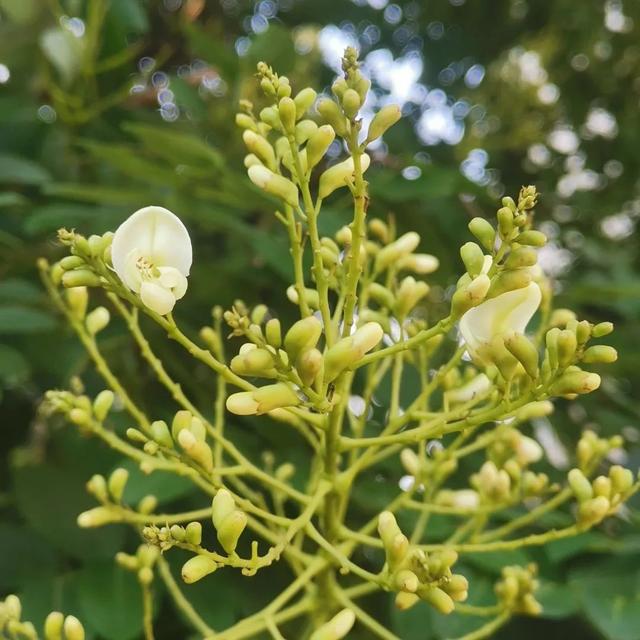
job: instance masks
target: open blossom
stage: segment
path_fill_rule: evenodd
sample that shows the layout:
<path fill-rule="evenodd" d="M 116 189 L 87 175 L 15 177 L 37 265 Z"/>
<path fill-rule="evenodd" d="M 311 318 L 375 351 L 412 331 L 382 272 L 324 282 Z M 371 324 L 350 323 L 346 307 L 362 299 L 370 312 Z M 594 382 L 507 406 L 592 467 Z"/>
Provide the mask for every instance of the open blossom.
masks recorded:
<path fill-rule="evenodd" d="M 460 320 L 459 326 L 462 337 L 472 355 L 477 356 L 482 347 L 491 343 L 493 338 L 512 332 L 523 334 L 529 322 L 540 305 L 542 295 L 539 285 L 534 282 L 525 287 L 509 291 L 490 299 L 467 311 Z"/>
<path fill-rule="evenodd" d="M 177 216 L 167 209 L 156 206 L 150 206 L 138 210 L 119 226 L 114 236 L 112 246 L 112 259 L 114 270 L 126 286 L 139 295 L 145 306 L 161 315 L 165 315 L 172 311 L 176 301 L 183 297 L 187 288 L 187 278 L 192 262 L 192 245 L 187 229 Z"/>

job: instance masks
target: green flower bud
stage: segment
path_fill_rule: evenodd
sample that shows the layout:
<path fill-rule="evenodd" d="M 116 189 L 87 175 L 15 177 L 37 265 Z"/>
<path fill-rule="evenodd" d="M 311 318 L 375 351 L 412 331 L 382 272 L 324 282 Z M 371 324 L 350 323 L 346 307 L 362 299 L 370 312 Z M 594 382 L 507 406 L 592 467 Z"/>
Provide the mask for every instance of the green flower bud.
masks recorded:
<path fill-rule="evenodd" d="M 105 478 L 99 474 L 94 474 L 86 484 L 87 491 L 92 494 L 95 498 L 101 502 L 106 502 L 108 499 L 107 483 Z"/>
<path fill-rule="evenodd" d="M 406 569 L 398 572 L 394 577 L 395 586 L 399 591 L 403 591 L 411 593 L 415 593 L 419 585 L 419 579 L 413 571 L 407 570 Z"/>
<path fill-rule="evenodd" d="M 451 303 L 451 316 L 455 318 L 461 317 L 465 312 L 474 307 L 479 305 L 485 298 L 491 286 L 491 281 L 486 274 L 481 274 L 475 278 L 467 285 L 457 289 L 452 298 Z"/>
<path fill-rule="evenodd" d="M 318 195 L 319 199 L 324 199 L 336 190 L 347 185 L 347 181 L 352 179 L 355 170 L 353 157 L 350 157 L 345 160 L 332 166 L 321 174 L 319 182 Z M 366 171 L 370 164 L 370 157 L 365 153 L 361 155 L 360 161 L 362 172 Z"/>
<path fill-rule="evenodd" d="M 630 470 L 618 465 L 613 465 L 609 470 L 609 476 L 611 483 L 612 490 L 614 494 L 624 494 L 629 491 L 633 484 L 633 474 Z"/>
<path fill-rule="evenodd" d="M 394 543 L 396 536 L 403 535 L 398 525 L 395 517 L 393 513 L 389 511 L 383 511 L 378 518 L 378 532 L 385 548 L 390 548 Z"/>
<path fill-rule="evenodd" d="M 173 439 L 168 426 L 164 420 L 158 420 L 151 423 L 150 428 L 150 432 L 153 440 L 162 446 L 171 449 L 174 447 Z"/>
<path fill-rule="evenodd" d="M 85 321 L 86 327 L 88 331 L 91 335 L 95 335 L 104 329 L 109 324 L 110 318 L 110 313 L 105 307 L 101 306 L 95 309 L 88 314 Z"/>
<path fill-rule="evenodd" d="M 503 239 L 508 239 L 513 231 L 514 225 L 514 215 L 510 208 L 506 207 L 502 207 L 497 211 L 498 228 L 500 235 Z"/>
<path fill-rule="evenodd" d="M 347 135 L 347 121 L 345 118 L 336 102 L 329 98 L 321 98 L 317 104 L 317 109 L 322 118 L 330 125 L 339 136 L 344 137 Z"/>
<path fill-rule="evenodd" d="M 595 345 L 586 349 L 581 360 L 586 363 L 604 363 L 608 364 L 616 361 L 618 357 L 618 354 L 615 348 L 605 345 Z"/>
<path fill-rule="evenodd" d="M 137 429 L 133 428 L 128 428 L 126 431 L 127 438 L 135 442 L 145 443 L 149 440 L 142 432 Z"/>
<path fill-rule="evenodd" d="M 296 322 L 287 332 L 284 339 L 284 348 L 289 356 L 291 362 L 295 362 L 299 354 L 303 350 L 308 349 L 316 346 L 322 332 L 322 325 L 318 319 L 313 316 L 308 317 Z"/>
<path fill-rule="evenodd" d="M 93 403 L 93 413 L 97 420 L 101 422 L 104 421 L 112 406 L 115 398 L 114 393 L 110 390 L 102 390 L 96 397 Z"/>
<path fill-rule="evenodd" d="M 586 343 L 590 339 L 591 335 L 591 325 L 588 321 L 585 320 L 578 322 L 575 328 L 576 336 L 578 345 L 580 346 Z"/>
<path fill-rule="evenodd" d="M 286 178 L 275 173 L 266 167 L 259 165 L 255 165 L 248 168 L 248 176 L 254 184 L 264 190 L 268 193 L 281 199 L 293 207 L 297 207 L 299 202 L 298 190 L 294 183 Z"/>
<path fill-rule="evenodd" d="M 409 270 L 417 274 L 430 274 L 437 270 L 439 266 L 439 260 L 434 256 L 427 254 L 410 254 L 400 258 L 397 264 L 399 269 Z"/>
<path fill-rule="evenodd" d="M 230 366 L 233 372 L 239 375 L 249 376 L 270 377 L 275 377 L 276 373 L 272 354 L 267 349 L 259 348 L 254 348 L 243 352 L 242 352 L 231 360 Z"/>
<path fill-rule="evenodd" d="M 419 597 L 424 601 L 428 603 L 436 609 L 440 613 L 446 615 L 450 614 L 454 610 L 455 606 L 454 602 L 450 596 L 444 591 L 438 587 L 433 587 L 429 585 L 422 585 L 418 592 Z"/>
<path fill-rule="evenodd" d="M 516 419 L 521 422 L 524 422 L 532 419 L 544 417 L 550 415 L 553 411 L 554 407 L 551 401 L 546 400 L 544 401 L 539 401 L 526 404 L 516 412 Z"/>
<path fill-rule="evenodd" d="M 539 231 L 535 230 L 528 230 L 519 234 L 515 239 L 516 242 L 523 245 L 527 245 L 537 247 L 541 247 L 545 245 L 547 241 L 547 238 L 545 234 Z"/>
<path fill-rule="evenodd" d="M 138 512 L 145 514 L 149 514 L 153 512 L 157 508 L 158 504 L 158 500 L 155 496 L 150 494 L 143 497 L 138 504 L 137 507 Z"/>
<path fill-rule="evenodd" d="M 506 292 L 527 287 L 532 281 L 531 272 L 527 269 L 520 269 L 516 270 L 506 270 L 501 272 L 493 281 L 487 296 L 489 298 L 494 298 Z"/>
<path fill-rule="evenodd" d="M 529 247 L 521 247 L 510 252 L 504 266 L 508 269 L 516 269 L 530 267 L 536 264 L 537 260 L 537 252 L 533 249 Z"/>
<path fill-rule="evenodd" d="M 185 541 L 186 537 L 186 533 L 185 528 L 177 524 L 173 524 L 170 528 L 171 537 L 175 540 L 179 542 Z"/>
<path fill-rule="evenodd" d="M 142 567 L 137 573 L 138 580 L 141 585 L 147 586 L 152 583 L 154 578 L 152 569 L 149 567 Z"/>
<path fill-rule="evenodd" d="M 568 309 L 555 309 L 552 313 L 549 322 L 550 327 L 565 327 L 568 323 L 576 320 L 576 314 L 572 311 Z"/>
<path fill-rule="evenodd" d="M 332 92 L 336 97 L 340 99 L 348 87 L 347 83 L 344 77 L 338 77 L 333 83 L 331 88 Z"/>
<path fill-rule="evenodd" d="M 213 454 L 208 444 L 202 440 L 197 439 L 190 430 L 182 429 L 178 435 L 178 442 L 188 456 L 209 472 L 213 472 Z"/>
<path fill-rule="evenodd" d="M 225 518 L 223 520 L 217 528 L 217 538 L 224 550 L 229 554 L 233 554 L 236 548 L 240 537 L 246 527 L 248 520 L 248 516 L 243 511 L 235 510 Z"/>
<path fill-rule="evenodd" d="M 480 274 L 484 265 L 484 255 L 480 246 L 472 242 L 467 242 L 460 248 L 460 255 L 467 271 L 472 278 Z"/>
<path fill-rule="evenodd" d="M 186 542 L 192 545 L 197 546 L 201 544 L 202 538 L 202 526 L 200 522 L 193 521 L 187 524 L 185 528 L 185 538 Z"/>
<path fill-rule="evenodd" d="M 507 349 L 522 365 L 528 375 L 533 379 L 538 378 L 538 353 L 537 349 L 531 341 L 524 335 L 516 333 L 512 333 L 504 337 L 504 344 Z"/>
<path fill-rule="evenodd" d="M 179 433 L 184 429 L 189 429 L 191 425 L 193 417 L 192 413 L 187 410 L 179 410 L 175 415 L 172 422 L 171 431 L 174 440 L 177 440 Z"/>
<path fill-rule="evenodd" d="M 311 635 L 310 640 L 340 640 L 348 634 L 355 622 L 355 614 L 349 609 L 343 609 L 330 620 L 319 628 Z"/>
<path fill-rule="evenodd" d="M 235 501 L 231 493 L 225 489 L 219 489 L 212 501 L 212 521 L 215 528 L 217 529 L 221 524 L 225 518 L 235 511 L 236 507 Z"/>
<path fill-rule="evenodd" d="M 254 154 L 249 154 L 245 156 L 244 161 L 244 165 L 247 169 L 252 166 L 257 165 L 263 166 L 263 165 L 260 159 Z"/>
<path fill-rule="evenodd" d="M 69 255 L 71 256 L 66 256 L 60 260 L 59 265 L 64 271 L 68 271 L 76 269 L 85 265 L 85 261 L 82 257 L 74 255 Z"/>
<path fill-rule="evenodd" d="M 252 131 L 257 132 L 257 128 L 255 123 L 253 119 L 249 115 L 242 113 L 238 113 L 235 117 L 235 121 L 237 126 L 243 129 L 247 129 Z"/>
<path fill-rule="evenodd" d="M 611 506 L 609 500 L 603 496 L 599 496 L 581 503 L 578 509 L 578 524 L 585 526 L 592 526 L 601 522 L 607 515 Z"/>
<path fill-rule="evenodd" d="M 367 78 L 360 74 L 355 83 L 355 88 L 359 95 L 363 105 L 366 100 L 367 95 L 371 85 L 371 81 Z"/>
<path fill-rule="evenodd" d="M 77 519 L 78 526 L 82 528 L 89 528 L 98 527 L 109 523 L 118 521 L 118 518 L 114 512 L 108 507 L 100 506 L 80 513 Z"/>
<path fill-rule="evenodd" d="M 182 578 L 185 583 L 192 584 L 200 580 L 206 576 L 214 572 L 218 567 L 217 563 L 212 559 L 203 555 L 198 555 L 189 559 L 183 566 L 181 572 Z"/>
<path fill-rule="evenodd" d="M 564 369 L 572 363 L 575 357 L 577 345 L 576 334 L 568 328 L 559 332 L 557 339 L 558 365 L 561 369 Z"/>
<path fill-rule="evenodd" d="M 256 415 L 258 411 L 258 404 L 251 391 L 233 393 L 226 399 L 226 407 L 228 411 L 236 415 Z"/>
<path fill-rule="evenodd" d="M 419 596 L 417 594 L 405 592 L 398 592 L 395 598 L 395 605 L 398 610 L 403 611 L 410 609 L 413 606 L 420 600 Z"/>
<path fill-rule="evenodd" d="M 329 125 L 322 125 L 310 137 L 306 146 L 307 158 L 307 165 L 310 170 L 317 165 L 324 156 L 327 150 L 335 138 L 335 130 Z"/>
<path fill-rule="evenodd" d="M 289 97 L 282 97 L 278 104 L 278 111 L 279 117 L 285 131 L 286 132 L 291 134 L 295 133 L 296 113 L 296 106 L 293 99 Z"/>
<path fill-rule="evenodd" d="M 589 393 L 600 387 L 601 379 L 598 374 L 587 372 L 576 368 L 574 371 L 569 369 L 551 386 L 551 393 L 554 395 L 560 395 L 583 394 Z"/>
<path fill-rule="evenodd" d="M 361 106 L 361 102 L 359 94 L 353 89 L 348 88 L 344 93 L 341 100 L 344 113 L 350 119 L 355 118 Z"/>
<path fill-rule="evenodd" d="M 304 299 L 311 308 L 318 309 L 320 305 L 318 292 L 314 289 L 304 288 L 303 293 Z M 287 288 L 286 293 L 288 299 L 294 304 L 298 304 L 300 299 L 299 293 L 297 288 L 294 284 Z"/>
<path fill-rule="evenodd" d="M 502 198 L 501 202 L 503 206 L 503 207 L 507 207 L 510 208 L 515 214 L 516 208 L 516 204 L 512 197 L 508 197 L 510 196 L 506 196 Z"/>
<path fill-rule="evenodd" d="M 614 327 L 613 323 L 609 322 L 602 322 L 595 325 L 592 330 L 592 337 L 597 338 L 603 337 L 609 334 L 613 331 Z"/>
<path fill-rule="evenodd" d="M 400 237 L 396 240 L 380 250 L 376 256 L 375 263 L 375 271 L 382 271 L 402 258 L 411 254 L 418 247 L 420 240 L 420 236 L 414 232 L 408 232 Z"/>
<path fill-rule="evenodd" d="M 312 348 L 301 353 L 296 362 L 296 368 L 303 383 L 308 386 L 312 385 L 318 375 L 322 369 L 324 361 L 322 353 L 317 348 Z"/>
<path fill-rule="evenodd" d="M 397 317 L 403 318 L 415 307 L 418 302 L 428 294 L 430 288 L 425 282 L 417 281 L 411 276 L 406 276 L 401 282 L 396 295 L 396 301 L 394 307 L 394 312 Z"/>
<path fill-rule="evenodd" d="M 369 126 L 366 142 L 367 144 L 379 138 L 400 119 L 402 114 L 399 105 L 388 105 L 381 108 L 374 116 Z"/>
<path fill-rule="evenodd" d="M 66 640 L 84 640 L 85 636 L 85 633 L 83 625 L 80 622 L 75 616 L 70 615 L 65 618 L 64 623 L 64 631 Z"/>
<path fill-rule="evenodd" d="M 296 118 L 298 119 L 302 118 L 315 101 L 317 94 L 315 90 L 309 87 L 303 89 L 295 96 L 294 101 L 296 109 Z"/>
<path fill-rule="evenodd" d="M 281 132 L 282 129 L 282 124 L 280 120 L 278 109 L 274 106 L 270 106 L 262 109 L 259 114 L 260 120 L 271 128 Z M 262 130 L 262 127 L 259 129 Z"/>
<path fill-rule="evenodd" d="M 86 286 L 74 286 L 68 289 L 65 293 L 66 300 L 69 307 L 74 316 L 79 319 L 83 319 L 85 316 L 88 303 L 88 292 Z M 76 272 L 68 272 L 72 274 Z"/>
<path fill-rule="evenodd" d="M 469 586 L 469 583 L 465 576 L 458 574 L 454 574 L 444 586 L 444 588 L 454 601 L 462 601 L 466 600 Z"/>
<path fill-rule="evenodd" d="M 282 342 L 281 330 L 281 326 L 280 321 L 276 318 L 272 318 L 266 323 L 265 328 L 265 336 L 267 341 L 269 345 L 279 350 Z"/>
<path fill-rule="evenodd" d="M 395 302 L 395 298 L 389 289 L 383 285 L 376 282 L 374 282 L 369 285 L 368 291 L 371 298 L 380 305 L 388 308 L 392 308 Z"/>
<path fill-rule="evenodd" d="M 266 138 L 255 132 L 248 129 L 243 132 L 243 140 L 249 151 L 254 154 L 271 170 L 275 169 L 276 165 L 275 151 Z"/>
<path fill-rule="evenodd" d="M 58 611 L 52 611 L 47 617 L 44 624 L 44 632 L 45 640 L 62 640 L 62 633 L 64 621 L 64 615 Z"/>
<path fill-rule="evenodd" d="M 100 286 L 100 277 L 87 269 L 76 269 L 71 271 L 66 271 L 62 276 L 61 281 L 63 286 L 71 290 L 75 288 L 90 287 Z"/>
<path fill-rule="evenodd" d="M 581 470 L 574 468 L 569 471 L 568 476 L 568 482 L 574 494 L 580 503 L 593 498 L 593 489 L 591 484 Z"/>
<path fill-rule="evenodd" d="M 496 232 L 494 228 L 486 219 L 479 217 L 475 217 L 469 222 L 468 227 L 471 233 L 477 238 L 480 243 L 486 250 L 491 252 L 494 249 Z"/>
<path fill-rule="evenodd" d="M 129 477 L 129 472 L 123 468 L 116 468 L 110 475 L 108 481 L 108 490 L 115 502 L 120 502 L 127 482 Z"/>
<path fill-rule="evenodd" d="M 612 493 L 612 483 L 610 478 L 602 475 L 595 478 L 592 484 L 593 490 L 593 495 L 596 497 L 602 496 L 610 500 Z"/>
<path fill-rule="evenodd" d="M 258 388 L 253 393 L 253 397 L 258 404 L 257 411 L 258 415 L 269 412 L 273 409 L 299 405 L 300 400 L 294 390 L 287 383 L 276 383 L 278 384 L 269 385 Z"/>

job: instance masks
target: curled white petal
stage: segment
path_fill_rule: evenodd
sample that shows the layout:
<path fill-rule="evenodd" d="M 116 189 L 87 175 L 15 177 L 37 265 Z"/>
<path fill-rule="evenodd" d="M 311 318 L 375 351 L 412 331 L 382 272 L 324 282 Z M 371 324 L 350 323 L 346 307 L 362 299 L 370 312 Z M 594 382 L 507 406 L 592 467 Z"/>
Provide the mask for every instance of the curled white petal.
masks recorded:
<path fill-rule="evenodd" d="M 540 305 L 541 299 L 541 289 L 536 283 L 531 283 L 526 287 L 510 291 L 490 299 L 471 309 L 462 316 L 459 326 L 462 337 L 471 352 L 475 352 L 484 344 L 488 344 L 496 336 L 511 331 L 518 333 L 524 333 L 527 325 Z"/>
<path fill-rule="evenodd" d="M 162 315 L 170 312 L 178 299 L 183 297 L 187 288 L 187 280 L 192 262 L 192 247 L 190 238 L 186 228 L 179 218 L 169 210 L 156 206 L 148 206 L 133 213 L 115 232 L 111 249 L 112 261 L 115 272 L 128 288 L 139 294 L 144 305 Z"/>

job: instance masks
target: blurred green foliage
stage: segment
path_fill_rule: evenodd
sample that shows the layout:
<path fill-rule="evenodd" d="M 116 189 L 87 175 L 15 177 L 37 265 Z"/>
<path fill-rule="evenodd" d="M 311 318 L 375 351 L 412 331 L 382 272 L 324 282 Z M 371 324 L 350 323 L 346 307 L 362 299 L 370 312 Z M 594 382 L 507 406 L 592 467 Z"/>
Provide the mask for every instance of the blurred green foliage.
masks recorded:
<path fill-rule="evenodd" d="M 110 230 L 141 205 L 158 204 L 174 210 L 187 222 L 195 242 L 195 264 L 188 295 L 178 312 L 194 329 L 206 322 L 211 304 L 230 305 L 239 292 L 250 303 L 264 301 L 287 313 L 282 291 L 291 280 L 286 241 L 271 214 L 270 202 L 249 183 L 242 168 L 243 149 L 233 121 L 238 98 L 252 96 L 254 63 L 262 58 L 296 82 L 327 87 L 334 77 L 322 58 L 357 40 L 363 55 L 383 50 L 391 63 L 414 60 L 415 77 L 394 66 L 395 83 L 381 75 L 374 86 L 381 96 L 411 95 L 409 83 L 420 83 L 419 96 L 403 105 L 406 117 L 385 142 L 370 173 L 373 215 L 395 215 L 399 228 L 421 232 L 424 250 L 439 255 L 442 264 L 432 301 L 436 307 L 459 268 L 457 254 L 471 216 L 489 212 L 502 192 L 514 193 L 522 183 L 535 183 L 544 196 L 538 212 L 553 243 L 547 262 L 556 274 L 560 301 L 592 321 L 615 319 L 620 362 L 607 370 L 601 393 L 557 410 L 551 422 L 536 426 L 557 439 L 555 450 L 561 452 L 563 436 L 589 426 L 605 434 L 622 432 L 629 442 L 629 467 L 637 469 L 640 458 L 638 422 L 640 279 L 636 225 L 640 212 L 637 106 L 640 95 L 640 4 L 632 2 L 585 3 L 525 0 L 405 2 L 330 0 L 221 0 L 0 0 L 0 401 L 2 437 L 0 448 L 0 592 L 18 592 L 31 619 L 42 618 L 50 608 L 63 608 L 83 618 L 92 637 L 119 640 L 140 636 L 140 600 L 135 583 L 111 562 L 116 549 L 136 543 L 118 526 L 87 532 L 76 528 L 75 515 L 91 504 L 82 487 L 91 474 L 114 468 L 118 457 L 69 430 L 41 421 L 36 408 L 43 390 L 81 374 L 99 390 L 84 353 L 46 301 L 34 272 L 37 255 L 56 259 L 55 230 L 62 225 L 89 233 Z M 594 532 L 541 549 L 466 559 L 473 603 L 490 600 L 491 581 L 504 563 L 537 561 L 542 569 L 544 614 L 540 620 L 515 621 L 499 637 L 640 639 L 640 533 L 638 515 L 632 512 Z M 213 625 L 227 625 L 267 599 L 267 585 L 286 581 L 277 568 L 248 582 L 222 572 L 187 591 Z M 394 612 L 383 594 L 368 602 L 403 639 L 446 638 L 472 629 L 478 622 L 459 616 L 444 618 L 419 605 L 407 613 Z M 111 327 L 103 344 L 117 371 L 158 415 L 169 403 L 134 355 L 123 328 Z M 165 504 L 193 505 L 189 487 L 160 475 L 149 479 L 137 474 L 128 483 L 132 501 L 151 491 Z M 255 458 L 268 449 L 284 452 L 295 463 L 296 445 L 276 429 L 238 432 L 238 442 Z M 207 372 L 191 369 L 168 344 L 164 360 L 207 408 Z M 460 134 L 453 144 L 426 145 L 414 128 L 444 126 L 432 117 L 455 111 Z M 178 616 L 168 607 L 159 611 L 159 638 L 184 637 Z M 386 478 L 371 478 L 372 491 L 357 497 L 369 506 L 398 482 L 390 468 Z M 323 215 L 324 232 L 335 230 L 346 220 L 346 200 L 335 200 Z"/>

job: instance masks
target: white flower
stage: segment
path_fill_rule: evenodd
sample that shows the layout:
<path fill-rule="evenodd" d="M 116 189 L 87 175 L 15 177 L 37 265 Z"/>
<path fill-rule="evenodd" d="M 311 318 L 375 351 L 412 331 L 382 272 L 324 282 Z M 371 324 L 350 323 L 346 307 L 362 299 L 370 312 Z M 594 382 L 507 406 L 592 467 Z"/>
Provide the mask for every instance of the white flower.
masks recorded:
<path fill-rule="evenodd" d="M 184 225 L 176 215 L 164 208 L 156 206 L 150 206 L 138 210 L 119 226 L 113 238 L 112 249 L 112 259 L 114 270 L 125 285 L 139 295 L 144 305 L 161 315 L 167 315 L 173 308 L 176 301 L 184 296 L 187 288 L 187 278 L 192 262 L 192 249 L 190 237 Z"/>
<path fill-rule="evenodd" d="M 518 333 L 524 333 L 527 325 L 541 303 L 541 290 L 537 283 L 530 283 L 527 287 L 512 290 L 492 298 L 469 310 L 461 318 L 459 326 L 462 337 L 472 355 L 476 355 L 483 346 L 489 344 L 495 337 L 511 331 Z"/>

